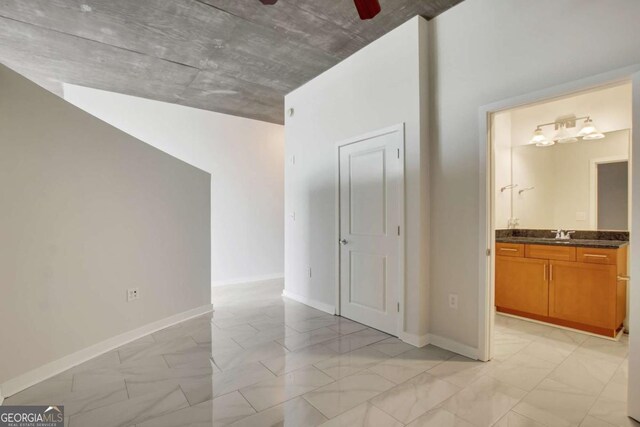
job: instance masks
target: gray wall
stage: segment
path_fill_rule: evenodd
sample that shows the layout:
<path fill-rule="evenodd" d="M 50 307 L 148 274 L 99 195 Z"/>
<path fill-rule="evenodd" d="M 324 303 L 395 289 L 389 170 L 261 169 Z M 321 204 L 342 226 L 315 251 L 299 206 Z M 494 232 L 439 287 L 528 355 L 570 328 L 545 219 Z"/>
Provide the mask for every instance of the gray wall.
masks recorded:
<path fill-rule="evenodd" d="M 170 156 L 110 126 L 44 90 L 0 64 L 0 384 L 33 369 L 107 339 L 150 323 L 210 303 L 210 175 Z M 139 287 L 141 296 L 138 301 L 126 303 L 126 288 Z"/>
<path fill-rule="evenodd" d="M 628 219 L 628 201 L 629 197 L 628 188 L 628 162 L 605 163 L 598 165 L 598 229 L 603 230 L 629 230 Z"/>

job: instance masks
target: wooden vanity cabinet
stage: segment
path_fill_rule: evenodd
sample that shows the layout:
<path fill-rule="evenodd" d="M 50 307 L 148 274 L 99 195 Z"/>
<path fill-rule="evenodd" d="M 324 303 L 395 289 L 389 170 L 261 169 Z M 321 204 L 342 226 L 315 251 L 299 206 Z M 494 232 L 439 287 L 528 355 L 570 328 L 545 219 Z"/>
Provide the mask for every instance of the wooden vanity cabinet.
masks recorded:
<path fill-rule="evenodd" d="M 506 257 L 501 250 L 503 244 L 497 243 L 495 279 L 495 297 L 497 311 L 534 319 L 612 337 L 619 331 L 626 316 L 627 274 L 627 246 L 616 249 L 587 248 L 567 246 L 524 245 L 524 251 L 505 251 L 510 254 Z M 506 248 L 513 248 L 510 243 Z"/>
<path fill-rule="evenodd" d="M 549 305 L 549 316 L 555 318 L 610 330 L 615 330 L 619 326 L 616 322 L 617 270 L 616 265 L 607 265 L 587 263 L 551 261 L 550 266 Z"/>
<path fill-rule="evenodd" d="M 497 306 L 528 313 L 536 314 L 542 316 L 548 316 L 549 308 L 548 262 L 544 260 L 532 259 L 521 257 L 498 256 L 496 260 L 496 285 L 495 297 Z"/>

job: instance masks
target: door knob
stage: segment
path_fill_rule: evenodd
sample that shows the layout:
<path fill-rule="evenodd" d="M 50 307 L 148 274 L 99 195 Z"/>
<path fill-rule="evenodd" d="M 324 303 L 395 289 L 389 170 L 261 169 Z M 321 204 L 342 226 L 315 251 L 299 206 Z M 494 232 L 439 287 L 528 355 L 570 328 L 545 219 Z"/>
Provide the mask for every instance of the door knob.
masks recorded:
<path fill-rule="evenodd" d="M 345 245 L 349 242 L 345 239 L 341 239 L 340 238 L 339 243 L 344 246 Z"/>

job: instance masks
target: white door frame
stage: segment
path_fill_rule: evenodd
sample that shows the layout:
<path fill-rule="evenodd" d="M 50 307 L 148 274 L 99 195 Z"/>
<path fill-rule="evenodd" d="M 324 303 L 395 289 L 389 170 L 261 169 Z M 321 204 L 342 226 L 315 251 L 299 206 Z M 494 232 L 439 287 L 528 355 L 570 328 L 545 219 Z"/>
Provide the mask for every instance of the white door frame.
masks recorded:
<path fill-rule="evenodd" d="M 491 115 L 494 113 L 540 102 L 545 102 L 569 95 L 609 85 L 615 85 L 632 81 L 634 75 L 640 71 L 640 64 L 590 77 L 507 99 L 480 107 L 478 112 L 479 126 L 480 177 L 479 184 L 479 241 L 478 254 L 479 262 L 478 281 L 479 285 L 478 294 L 478 359 L 486 361 L 491 358 L 491 345 L 493 334 L 492 316 L 495 297 L 492 282 L 492 274 L 495 263 L 495 229 L 492 223 L 493 214 L 492 177 L 490 168 L 492 160 L 491 131 Z M 630 165 L 635 164 L 640 168 L 640 132 L 635 132 L 632 145 L 639 147 L 631 152 Z M 638 218 L 632 222 L 640 228 L 640 208 L 633 212 Z M 632 234 L 631 247 L 640 246 L 640 235 L 634 239 Z M 640 170 L 632 173 L 633 180 L 638 180 L 640 185 Z M 639 123 L 638 112 L 634 110 L 634 123 Z M 638 161 L 632 163 L 634 152 L 638 154 Z M 640 206 L 640 193 L 634 198 Z M 636 292 L 635 298 L 640 299 L 640 293 Z M 634 82 L 634 91 L 636 86 L 638 82 Z M 640 263 L 636 263 L 638 268 L 640 269 Z"/>
<path fill-rule="evenodd" d="M 400 169 L 402 177 L 400 181 L 400 192 L 399 196 L 400 204 L 397 208 L 399 209 L 399 213 L 401 232 L 399 238 L 399 248 L 398 257 L 399 261 L 398 296 L 400 307 L 398 315 L 397 336 L 401 337 L 404 331 L 405 319 L 405 252 L 405 153 L 405 126 L 403 122 L 392 126 L 340 141 L 335 144 L 335 153 L 336 157 L 335 166 L 335 233 L 334 240 L 336 272 L 335 283 L 335 309 L 336 315 L 340 315 L 341 311 L 341 306 L 340 297 L 341 293 L 340 272 L 340 249 L 338 241 L 340 237 L 340 148 L 344 146 L 359 142 L 368 139 L 393 133 L 399 132 L 401 137 L 400 152 L 401 164 Z"/>
<path fill-rule="evenodd" d="M 628 324 L 631 331 L 629 349 L 629 363 L 628 402 L 640 402 L 640 290 L 636 288 L 640 282 L 640 262 L 632 262 L 630 268 L 631 280 L 629 284 L 629 317 Z M 640 66 L 638 66 L 632 78 L 633 103 L 632 120 L 632 134 L 629 165 L 632 177 L 629 188 L 631 194 L 630 213 L 630 230 L 640 230 L 640 208 L 633 209 L 633 205 L 640 205 Z M 640 239 L 632 232 L 630 244 L 630 260 L 640 260 Z M 640 422 L 640 405 L 628 405 L 628 415 Z"/>
<path fill-rule="evenodd" d="M 614 163 L 629 162 L 630 156 L 616 155 L 618 156 L 614 156 L 592 159 L 590 163 L 590 186 L 589 190 L 590 198 L 590 227 L 597 230 L 598 218 L 598 165 Z M 628 193 L 628 218 L 631 218 L 631 192 Z M 631 173 L 631 168 L 629 167 L 628 172 L 630 176 Z M 632 146 L 629 143 L 629 148 Z"/>
<path fill-rule="evenodd" d="M 493 331 L 492 316 L 494 304 L 493 268 L 495 255 L 494 240 L 495 231 L 492 222 L 492 202 L 491 172 L 489 168 L 492 163 L 490 125 L 491 115 L 497 112 L 565 96 L 609 85 L 632 82 L 633 89 L 633 112 L 632 141 L 629 160 L 632 179 L 629 186 L 632 197 L 631 206 L 640 205 L 640 131 L 633 132 L 634 129 L 640 129 L 640 106 L 637 101 L 640 97 L 640 64 L 635 65 L 508 99 L 480 107 L 479 112 L 479 160 L 480 164 L 479 197 L 479 288 L 478 351 L 479 359 L 485 361 L 490 360 Z M 635 357 L 629 357 L 629 402 L 640 402 L 640 381 L 636 381 L 640 374 L 640 307 L 640 289 L 635 288 L 640 285 L 640 262 L 633 262 L 631 266 L 630 299 L 630 352 Z M 630 259 L 640 259 L 640 237 L 632 233 L 630 242 L 631 254 Z M 640 230 L 640 209 L 633 209 L 630 224 L 630 230 Z M 629 415 L 640 421 L 640 407 L 629 405 Z"/>

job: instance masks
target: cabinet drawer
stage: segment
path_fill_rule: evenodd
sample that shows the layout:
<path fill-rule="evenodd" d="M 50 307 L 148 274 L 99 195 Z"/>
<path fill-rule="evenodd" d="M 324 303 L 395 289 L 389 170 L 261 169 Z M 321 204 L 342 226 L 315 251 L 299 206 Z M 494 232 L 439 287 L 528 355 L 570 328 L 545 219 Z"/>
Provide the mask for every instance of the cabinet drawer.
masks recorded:
<path fill-rule="evenodd" d="M 564 261 L 576 261 L 576 247 L 543 245 L 526 245 L 525 251 L 525 255 L 527 258 L 531 258 Z"/>
<path fill-rule="evenodd" d="M 618 250 L 614 249 L 586 248 L 579 247 L 577 250 L 577 258 L 578 262 L 601 264 L 615 265 L 617 261 Z"/>
<path fill-rule="evenodd" d="M 496 255 L 501 256 L 520 257 L 524 257 L 524 244 L 496 243 Z"/>

